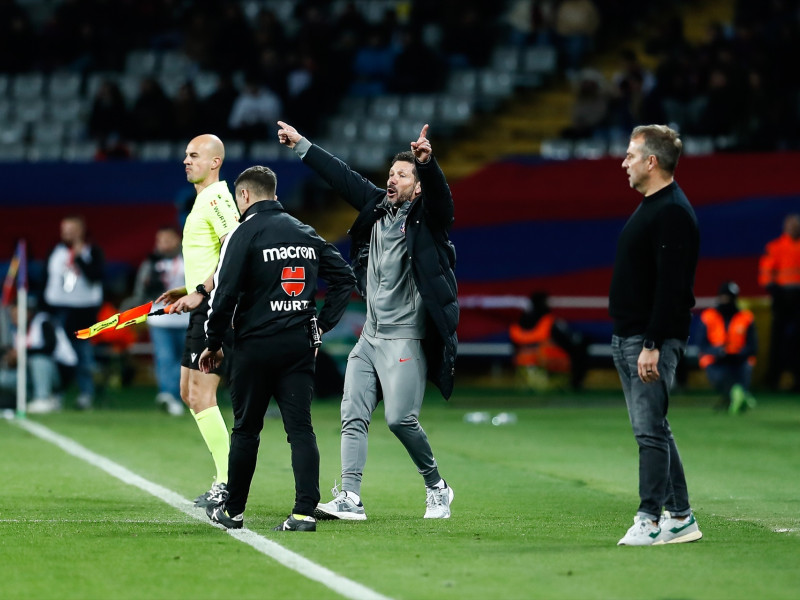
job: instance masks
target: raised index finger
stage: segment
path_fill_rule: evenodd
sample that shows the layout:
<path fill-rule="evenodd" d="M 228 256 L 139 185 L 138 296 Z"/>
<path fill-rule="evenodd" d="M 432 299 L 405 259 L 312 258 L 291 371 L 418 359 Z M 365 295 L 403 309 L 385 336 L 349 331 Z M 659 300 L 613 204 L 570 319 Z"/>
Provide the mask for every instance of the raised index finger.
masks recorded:
<path fill-rule="evenodd" d="M 426 138 L 429 125 L 427 124 L 425 124 L 422 128 L 420 134 L 420 138 Z"/>

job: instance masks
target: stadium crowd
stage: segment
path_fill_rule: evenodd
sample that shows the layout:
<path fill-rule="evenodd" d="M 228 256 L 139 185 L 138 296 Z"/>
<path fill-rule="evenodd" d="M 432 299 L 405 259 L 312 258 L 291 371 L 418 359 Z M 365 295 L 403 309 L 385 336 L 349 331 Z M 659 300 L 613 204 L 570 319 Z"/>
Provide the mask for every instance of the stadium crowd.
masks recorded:
<path fill-rule="evenodd" d="M 691 43 L 686 39 L 684 19 L 676 15 L 653 22 L 642 31 L 643 50 L 652 60 L 644 60 L 629 48 L 620 52 L 620 67 L 610 80 L 592 68 L 575 74 L 576 99 L 572 125 L 563 135 L 574 139 L 597 138 L 612 141 L 624 139 L 632 127 L 645 123 L 673 123 L 686 136 L 705 136 L 713 138 L 717 150 L 742 151 L 794 150 L 800 143 L 800 78 L 795 70 L 786 68 L 787 58 L 800 56 L 800 3 L 796 0 L 774 0 L 762 2 L 739 0 L 735 4 L 735 15 L 732 23 L 716 23 L 708 28 L 706 39 L 700 43 Z M 656 62 L 652 70 L 642 65 L 647 62 Z"/>
<path fill-rule="evenodd" d="M 491 3 L 476 0 L 394 1 L 375 2 L 303 0 L 291 2 L 250 1 L 112 0 L 0 0 L 4 18 L 0 26 L 0 75 L 13 76 L 30 72 L 79 74 L 91 99 L 84 133 L 100 144 L 102 158 L 127 158 L 125 141 L 180 140 L 196 133 L 193 125 L 199 121 L 228 140 L 261 140 L 279 115 L 316 135 L 344 96 L 376 97 L 384 94 L 428 93 L 442 90 L 452 69 L 488 67 L 496 47 L 546 45 L 558 49 L 560 71 L 577 78 L 596 52 L 619 46 L 619 39 L 647 38 L 646 51 L 659 59 L 659 67 L 651 74 L 626 53 L 624 68 L 610 82 L 582 85 L 578 110 L 590 110 L 590 119 L 567 133 L 574 137 L 618 135 L 643 122 L 675 122 L 688 134 L 723 134 L 735 128 L 746 146 L 786 147 L 797 134 L 794 95 L 771 92 L 797 90 L 796 78 L 785 77 L 774 58 L 784 42 L 794 48 L 797 28 L 796 1 L 770 2 L 753 11 L 751 2 L 739 2 L 736 22 L 729 28 L 718 26 L 708 44 L 696 47 L 686 43 L 676 8 L 688 0 L 670 0 L 655 7 L 629 0 L 513 0 Z M 163 79 L 135 64 L 137 53 L 177 54 L 183 59 L 179 86 L 165 87 Z M 141 71 L 136 91 L 122 89 L 116 76 L 132 69 Z M 218 81 L 214 90 L 197 88 L 199 74 L 213 74 Z M 744 90 L 747 100 L 730 107 L 724 98 Z M 110 75 L 98 87 L 89 87 L 89 75 Z M 653 32 L 647 32 L 647 23 L 663 14 Z"/>

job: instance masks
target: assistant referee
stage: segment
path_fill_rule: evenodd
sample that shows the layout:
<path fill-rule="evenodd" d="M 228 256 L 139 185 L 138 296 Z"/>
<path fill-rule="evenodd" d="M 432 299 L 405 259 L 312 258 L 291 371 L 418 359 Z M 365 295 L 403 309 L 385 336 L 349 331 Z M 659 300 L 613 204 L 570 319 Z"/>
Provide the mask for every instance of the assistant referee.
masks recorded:
<path fill-rule="evenodd" d="M 316 353 L 314 323 L 322 331 L 329 331 L 340 320 L 355 286 L 355 277 L 350 267 L 335 247 L 324 240 L 310 227 L 287 214 L 275 195 L 277 177 L 268 167 L 254 166 L 244 171 L 235 181 L 235 198 L 241 214 L 240 226 L 230 234 L 223 245 L 219 267 L 216 273 L 206 328 L 206 347 L 200 358 L 200 369 L 208 373 L 222 361 L 222 337 L 233 321 L 233 348 L 230 358 L 230 383 L 234 417 L 229 464 L 228 488 L 222 503 L 205 509 L 211 520 L 230 528 L 240 528 L 256 463 L 261 429 L 270 398 L 277 401 L 291 448 L 291 458 L 295 481 L 295 503 L 291 514 L 275 530 L 315 531 L 316 522 L 312 515 L 319 500 L 319 454 L 310 414 Z M 317 319 L 315 300 L 318 276 L 324 278 L 328 285 L 324 304 Z"/>

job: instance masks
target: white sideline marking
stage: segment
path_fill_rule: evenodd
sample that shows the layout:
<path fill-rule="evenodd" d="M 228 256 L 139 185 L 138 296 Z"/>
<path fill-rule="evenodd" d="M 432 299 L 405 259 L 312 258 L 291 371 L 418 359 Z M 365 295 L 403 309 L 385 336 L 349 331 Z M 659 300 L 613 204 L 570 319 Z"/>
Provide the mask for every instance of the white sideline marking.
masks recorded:
<path fill-rule="evenodd" d="M 37 437 L 52 443 L 68 453 L 104 471 L 123 482 L 147 492 L 187 515 L 210 525 L 221 528 L 211 523 L 205 514 L 196 508 L 191 501 L 170 490 L 143 478 L 124 467 L 108 459 L 89 450 L 71 439 L 61 435 L 40 424 L 24 419 L 12 421 Z M 391 600 L 390 598 L 317 564 L 246 528 L 238 530 L 225 530 L 228 534 L 304 577 L 319 582 L 344 597 L 353 600 Z"/>

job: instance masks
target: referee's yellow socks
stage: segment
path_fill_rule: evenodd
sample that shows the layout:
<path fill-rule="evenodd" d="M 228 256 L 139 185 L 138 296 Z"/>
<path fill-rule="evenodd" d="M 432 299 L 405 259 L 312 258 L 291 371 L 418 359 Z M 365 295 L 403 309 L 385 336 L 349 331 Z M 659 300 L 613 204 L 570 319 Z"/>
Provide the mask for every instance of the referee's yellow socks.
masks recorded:
<path fill-rule="evenodd" d="M 225 423 L 218 406 L 215 405 L 198 413 L 192 412 L 202 436 L 212 456 L 217 470 L 216 483 L 227 483 L 228 475 L 228 457 L 230 449 L 230 439 Z"/>

